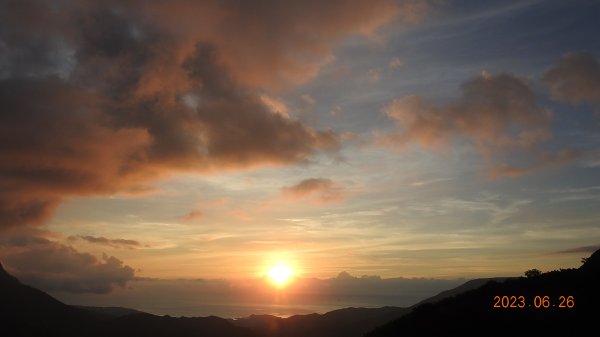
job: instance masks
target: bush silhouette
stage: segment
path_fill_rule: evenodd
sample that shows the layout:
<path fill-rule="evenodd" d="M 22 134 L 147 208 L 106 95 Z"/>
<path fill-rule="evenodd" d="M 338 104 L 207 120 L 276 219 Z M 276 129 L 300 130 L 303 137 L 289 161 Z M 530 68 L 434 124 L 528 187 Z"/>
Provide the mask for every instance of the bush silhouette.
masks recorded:
<path fill-rule="evenodd" d="M 539 270 L 534 268 L 535 269 L 532 269 L 525 271 L 524 275 L 528 278 L 536 277 L 541 275 L 543 273 Z"/>

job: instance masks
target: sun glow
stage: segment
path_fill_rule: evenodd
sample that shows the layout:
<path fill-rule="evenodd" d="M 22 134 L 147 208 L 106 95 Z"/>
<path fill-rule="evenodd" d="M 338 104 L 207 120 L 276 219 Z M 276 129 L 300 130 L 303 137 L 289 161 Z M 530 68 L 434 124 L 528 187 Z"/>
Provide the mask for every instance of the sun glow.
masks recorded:
<path fill-rule="evenodd" d="M 267 274 L 271 280 L 277 287 L 281 287 L 285 285 L 293 274 L 292 270 L 288 266 L 282 265 L 278 265 L 273 267 L 269 270 Z"/>

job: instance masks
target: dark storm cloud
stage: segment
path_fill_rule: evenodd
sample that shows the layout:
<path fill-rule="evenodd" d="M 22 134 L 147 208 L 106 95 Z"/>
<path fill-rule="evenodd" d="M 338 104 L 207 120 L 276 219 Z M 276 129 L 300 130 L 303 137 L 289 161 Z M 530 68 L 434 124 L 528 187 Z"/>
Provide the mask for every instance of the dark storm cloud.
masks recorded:
<path fill-rule="evenodd" d="M 547 83 L 553 98 L 560 101 L 575 104 L 585 103 L 600 104 L 600 64 L 593 53 L 583 52 L 573 52 L 566 54 L 560 59 L 559 63 L 546 71 L 543 78 Z"/>
<path fill-rule="evenodd" d="M 2 257 L 2 261 L 13 274 L 25 283 L 49 291 L 57 290 L 78 293 L 107 293 L 116 287 L 122 287 L 134 278 L 134 270 L 115 257 L 103 255 L 101 260 L 90 254 L 80 252 L 71 247 L 39 237 L 31 236 L 15 236 L 11 238 L 0 240 L 0 253 Z"/>

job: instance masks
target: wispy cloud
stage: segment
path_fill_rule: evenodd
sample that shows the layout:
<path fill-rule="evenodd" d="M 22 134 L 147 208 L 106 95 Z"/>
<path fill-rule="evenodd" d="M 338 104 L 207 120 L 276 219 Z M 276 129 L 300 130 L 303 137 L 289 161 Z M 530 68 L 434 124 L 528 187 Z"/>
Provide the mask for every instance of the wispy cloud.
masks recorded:
<path fill-rule="evenodd" d="M 70 236 L 67 238 L 69 241 L 73 241 L 82 240 L 94 244 L 104 245 L 116 248 L 121 248 L 134 249 L 142 245 L 137 241 L 128 239 L 119 239 L 121 238 L 114 239 L 110 239 L 103 237 L 99 237 L 84 235 L 80 235 L 78 236 Z"/>
<path fill-rule="evenodd" d="M 186 214 L 180 217 L 180 220 L 184 222 L 188 222 L 200 220 L 204 218 L 205 217 L 205 213 L 202 211 L 200 210 L 194 209 L 192 210 Z"/>
<path fill-rule="evenodd" d="M 566 254 L 585 253 L 592 253 L 599 249 L 600 249 L 600 245 L 593 245 L 591 246 L 584 246 L 558 251 L 554 253 L 559 254 Z"/>
<path fill-rule="evenodd" d="M 552 189 L 546 192 L 553 197 L 549 198 L 551 202 L 566 202 L 586 200 L 600 200 L 600 186 L 591 186 L 587 187 L 574 188 Z"/>
<path fill-rule="evenodd" d="M 282 190 L 283 194 L 288 197 L 294 199 L 311 199 L 316 202 L 322 204 L 338 202 L 342 200 L 345 196 L 343 188 L 329 179 L 321 178 L 311 178 L 303 180 L 296 184 L 291 186 L 285 187 Z"/>

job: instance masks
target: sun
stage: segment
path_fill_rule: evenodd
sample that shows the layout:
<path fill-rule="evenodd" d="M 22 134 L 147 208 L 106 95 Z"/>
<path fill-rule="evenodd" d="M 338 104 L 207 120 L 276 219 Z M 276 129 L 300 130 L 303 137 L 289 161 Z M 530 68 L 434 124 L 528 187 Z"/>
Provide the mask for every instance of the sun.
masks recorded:
<path fill-rule="evenodd" d="M 267 274 L 271 280 L 277 287 L 281 287 L 285 285 L 293 274 L 291 268 L 285 265 L 278 265 L 273 267 L 269 270 Z"/>

